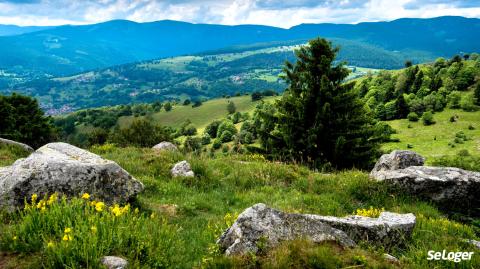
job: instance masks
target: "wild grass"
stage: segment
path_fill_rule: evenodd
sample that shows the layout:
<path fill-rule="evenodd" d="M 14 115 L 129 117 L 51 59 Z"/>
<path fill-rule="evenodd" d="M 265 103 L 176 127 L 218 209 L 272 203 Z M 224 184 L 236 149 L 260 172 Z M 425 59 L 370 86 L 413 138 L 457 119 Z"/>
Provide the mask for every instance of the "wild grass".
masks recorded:
<path fill-rule="evenodd" d="M 27 253 L 33 257 L 40 257 L 45 267 L 58 266 L 59 262 L 69 266 L 74 265 L 95 268 L 101 255 L 118 255 L 127 257 L 135 267 L 152 268 L 164 267 L 184 268 L 200 267 L 209 268 L 340 268 L 350 266 L 354 268 L 426 268 L 480 268 L 480 258 L 476 253 L 472 260 L 456 264 L 449 261 L 426 261 L 427 250 L 472 251 L 477 249 L 461 240 L 479 238 L 478 222 L 461 223 L 450 219 L 432 203 L 414 198 L 378 182 L 371 181 L 366 172 L 353 170 L 325 174 L 314 172 L 300 165 L 269 162 L 257 155 L 219 155 L 212 157 L 197 155 L 185 155 L 173 152 L 157 153 L 149 149 L 127 148 L 93 148 L 92 151 L 116 162 L 145 184 L 146 190 L 139 196 L 136 205 L 142 220 L 134 220 L 132 210 L 117 223 L 110 209 L 100 215 L 79 198 L 69 202 L 60 201 L 52 210 L 43 213 L 37 210 L 4 215 L 0 229 L 6 235 L 1 239 L 2 251 L 19 255 Z M 363 244 L 353 249 L 343 249 L 331 244 L 314 245 L 304 241 L 286 242 L 276 249 L 259 254 L 228 258 L 219 253 L 214 243 L 224 229 L 230 225 L 238 214 L 255 203 L 260 203 L 289 212 L 342 216 L 360 212 L 373 216 L 383 210 L 417 215 L 418 221 L 411 240 L 403 247 L 388 249 L 376 248 Z M 185 159 L 190 162 L 195 173 L 195 178 L 172 178 L 169 171 L 174 163 Z M 82 236 L 90 233 L 92 221 L 106 236 L 95 239 Z M 61 240 L 67 227 L 71 227 L 75 234 L 70 248 Z M 57 258 L 47 248 L 49 240 L 55 241 L 60 250 Z M 401 259 L 399 264 L 388 263 L 383 257 L 385 251 Z M 146 251 L 141 251 L 131 245 L 131 240 L 145 243 Z M 11 247 L 15 235 L 22 244 Z M 26 234 L 32 234 L 31 241 L 26 241 Z M 157 218 L 149 219 L 152 212 Z"/>
<path fill-rule="evenodd" d="M 411 122 L 406 119 L 390 121 L 388 123 L 398 132 L 391 138 L 398 138 L 399 142 L 386 143 L 382 148 L 388 152 L 395 149 L 407 149 L 415 151 L 427 157 L 427 163 L 433 162 L 435 158 L 446 156 L 452 156 L 463 150 L 468 150 L 472 156 L 480 156 L 480 111 L 474 112 L 466 112 L 459 110 L 446 109 L 446 111 L 434 113 L 435 125 L 424 126 L 421 121 L 415 122 Z M 458 135 L 461 131 L 466 137 L 466 139 L 458 139 Z M 449 120 L 452 116 L 459 116 L 454 123 Z"/>

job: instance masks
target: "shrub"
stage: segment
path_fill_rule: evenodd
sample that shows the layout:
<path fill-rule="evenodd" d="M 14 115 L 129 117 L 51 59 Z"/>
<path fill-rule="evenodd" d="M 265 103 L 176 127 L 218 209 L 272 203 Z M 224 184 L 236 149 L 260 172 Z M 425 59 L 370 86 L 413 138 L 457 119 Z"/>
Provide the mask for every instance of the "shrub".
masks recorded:
<path fill-rule="evenodd" d="M 146 147 L 151 147 L 157 144 L 162 141 L 170 141 L 172 132 L 171 130 L 160 125 L 154 124 L 148 120 L 140 119 L 135 119 L 130 126 L 123 128 L 117 126 L 112 132 L 112 134 L 110 138 L 111 142 L 123 147 L 129 146 Z"/>
<path fill-rule="evenodd" d="M 218 138 L 214 140 L 212 145 L 212 149 L 216 150 L 220 148 L 222 145 L 222 143 L 220 139 Z"/>
<path fill-rule="evenodd" d="M 228 131 L 230 133 L 225 138 L 230 137 L 228 141 L 231 141 L 231 136 L 232 136 L 237 133 L 237 130 L 235 126 L 232 121 L 226 120 L 225 120 L 221 122 L 221 123 L 218 127 L 217 133 L 216 137 L 220 137 L 221 138 L 223 134 L 224 133 Z M 224 141 L 222 137 L 222 141 Z"/>
<path fill-rule="evenodd" d="M 201 100 L 195 100 L 192 106 L 193 108 L 201 106 L 203 103 Z"/>
<path fill-rule="evenodd" d="M 414 112 L 410 112 L 407 116 L 408 120 L 412 122 L 416 122 L 420 119 L 419 118 L 418 114 Z"/>
<path fill-rule="evenodd" d="M 204 133 L 208 133 L 211 138 L 216 138 L 217 136 L 218 128 L 219 126 L 222 122 L 218 120 L 216 120 L 207 125 L 204 131 Z"/>
<path fill-rule="evenodd" d="M 254 142 L 254 138 L 252 133 L 248 132 L 249 131 L 242 130 L 241 132 L 240 130 L 239 136 L 240 142 L 243 144 L 252 144 Z"/>
<path fill-rule="evenodd" d="M 236 107 L 234 103 L 235 102 L 229 101 L 227 107 L 228 114 L 232 114 L 236 112 Z"/>
<path fill-rule="evenodd" d="M 478 110 L 478 106 L 473 102 L 475 101 L 472 95 L 470 94 L 465 94 L 461 99 L 460 104 L 460 108 L 465 111 L 471 112 L 476 111 Z"/>
<path fill-rule="evenodd" d="M 433 117 L 433 113 L 429 111 L 427 112 L 425 112 L 422 116 L 422 121 L 425 126 L 431 125 L 436 123 L 435 122 L 435 121 Z"/>
<path fill-rule="evenodd" d="M 475 130 L 475 127 L 474 126 L 470 124 L 468 127 L 468 130 Z"/>
<path fill-rule="evenodd" d="M 184 150 L 188 152 L 199 152 L 202 148 L 202 139 L 197 137 L 195 137 L 187 136 L 187 137 L 184 142 L 183 145 Z"/>
<path fill-rule="evenodd" d="M 263 97 L 261 93 L 259 92 L 253 92 L 251 96 L 251 99 L 254 103 L 254 101 L 258 101 L 262 99 Z"/>
<path fill-rule="evenodd" d="M 191 100 L 189 99 L 185 99 L 183 103 L 184 106 L 186 106 L 190 104 L 191 102 Z"/>
<path fill-rule="evenodd" d="M 165 103 L 164 108 L 166 112 L 168 112 L 172 110 L 172 104 L 170 102 L 166 102 L 168 103 Z"/>
<path fill-rule="evenodd" d="M 231 132 L 231 130 L 226 130 L 223 132 L 222 133 L 220 137 L 221 142 L 224 143 L 232 141 L 234 136 L 234 133 Z"/>
<path fill-rule="evenodd" d="M 208 133 L 204 133 L 201 138 L 201 142 L 203 145 L 207 145 L 211 143 L 211 138 L 209 134 Z"/>

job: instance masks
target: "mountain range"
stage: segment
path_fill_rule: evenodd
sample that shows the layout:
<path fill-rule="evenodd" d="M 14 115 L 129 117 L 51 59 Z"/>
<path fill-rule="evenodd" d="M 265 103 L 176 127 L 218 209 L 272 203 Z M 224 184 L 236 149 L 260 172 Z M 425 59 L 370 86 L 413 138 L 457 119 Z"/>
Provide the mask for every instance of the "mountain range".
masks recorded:
<path fill-rule="evenodd" d="M 174 21 L 162 21 L 143 23 L 122 20 L 118 20 L 89 25 L 68 25 L 45 29 L 37 28 L 16 29 L 20 34 L 0 37 L 0 69 L 18 73 L 24 72 L 48 74 L 54 76 L 66 75 L 132 62 L 159 58 L 193 54 L 233 46 L 265 42 L 299 40 L 317 37 L 338 38 L 374 46 L 390 52 L 411 55 L 411 59 L 417 62 L 441 56 L 449 57 L 455 54 L 480 51 L 480 40 L 477 35 L 480 30 L 480 19 L 448 16 L 428 19 L 400 19 L 389 22 L 371 22 L 355 24 L 303 24 L 287 29 L 258 25 L 242 25 L 234 26 L 203 24 L 196 24 Z M 8 33 L 0 27 L 0 34 Z"/>

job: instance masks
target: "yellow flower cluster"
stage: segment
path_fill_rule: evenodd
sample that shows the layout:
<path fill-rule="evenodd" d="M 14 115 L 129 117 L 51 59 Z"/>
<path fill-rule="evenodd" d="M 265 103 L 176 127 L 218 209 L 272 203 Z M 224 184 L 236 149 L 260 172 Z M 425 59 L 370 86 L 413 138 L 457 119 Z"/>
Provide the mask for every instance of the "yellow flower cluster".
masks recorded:
<path fill-rule="evenodd" d="M 46 210 L 48 204 L 48 206 L 50 206 L 57 202 L 58 198 L 58 195 L 59 194 L 55 193 L 49 196 L 46 196 L 37 203 L 38 195 L 34 193 L 31 197 L 31 202 L 30 204 L 26 202 L 25 205 L 25 210 L 34 209 L 38 209 L 42 212 Z"/>
<path fill-rule="evenodd" d="M 260 154 L 256 153 L 255 154 L 251 154 L 247 157 L 251 160 L 254 161 L 264 161 L 266 160 L 264 156 Z"/>
<path fill-rule="evenodd" d="M 91 200 L 90 205 L 94 207 L 97 212 L 101 212 L 103 211 L 105 207 L 105 203 L 100 201 L 92 201 Z"/>
<path fill-rule="evenodd" d="M 112 213 L 115 217 L 118 217 L 126 213 L 130 210 L 130 205 L 128 204 L 123 207 L 121 207 L 117 204 L 113 205 L 115 206 L 109 208 Z"/>
<path fill-rule="evenodd" d="M 67 226 L 64 231 L 64 235 L 62 239 L 64 241 L 72 241 L 73 239 L 72 232 L 72 228 L 68 228 Z"/>
<path fill-rule="evenodd" d="M 367 217 L 375 218 L 379 217 L 381 213 L 385 211 L 385 209 L 383 208 L 379 209 L 371 207 L 368 209 L 357 209 L 353 214 L 355 215 Z"/>

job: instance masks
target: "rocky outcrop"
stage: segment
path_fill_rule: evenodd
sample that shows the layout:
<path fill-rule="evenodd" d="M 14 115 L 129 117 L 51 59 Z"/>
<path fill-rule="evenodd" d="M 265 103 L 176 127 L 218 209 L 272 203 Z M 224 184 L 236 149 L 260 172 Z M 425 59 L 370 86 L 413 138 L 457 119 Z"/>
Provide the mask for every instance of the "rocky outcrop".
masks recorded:
<path fill-rule="evenodd" d="M 11 145 L 15 146 L 20 147 L 26 151 L 31 152 L 35 151 L 34 150 L 33 148 L 28 145 L 27 145 L 23 143 L 17 142 L 12 140 L 1 138 L 0 139 L 0 144 L 4 144 Z"/>
<path fill-rule="evenodd" d="M 171 173 L 173 177 L 194 177 L 194 173 L 191 168 L 190 164 L 185 160 L 175 164 L 173 168 L 171 169 Z"/>
<path fill-rule="evenodd" d="M 124 259 L 119 257 L 113 256 L 105 256 L 101 259 L 101 262 L 106 268 L 111 269 L 126 269 L 128 265 L 128 264 L 127 260 Z"/>
<path fill-rule="evenodd" d="M 403 169 L 412 166 L 424 166 L 425 158 L 415 152 L 406 150 L 396 150 L 388 154 L 382 155 L 375 165 L 370 175 L 375 178 L 377 174 L 386 171 L 390 171 L 399 169 Z"/>
<path fill-rule="evenodd" d="M 151 148 L 154 150 L 157 151 L 174 151 L 178 150 L 177 146 L 174 144 L 173 143 L 164 141 L 158 144 Z"/>
<path fill-rule="evenodd" d="M 116 163 L 84 150 L 65 143 L 51 143 L 40 148 L 25 159 L 18 160 L 11 166 L 0 168 L 0 205 L 12 208 L 24 206 L 24 198 L 29 199 L 33 193 L 40 196 L 56 192 L 68 196 L 76 196 L 83 193 L 89 193 L 96 199 L 100 199 L 108 203 L 120 203 L 125 202 L 143 190 L 143 184 L 136 180 Z"/>
<path fill-rule="evenodd" d="M 358 216 L 351 216 L 342 218 L 305 214 L 291 214 L 270 208 L 263 204 L 256 204 L 241 213 L 235 223 L 221 236 L 217 242 L 227 255 L 236 254 L 244 254 L 250 252 L 257 252 L 259 243 L 263 241 L 268 247 L 272 247 L 283 241 L 303 238 L 318 243 L 326 241 L 335 241 L 345 247 L 352 247 L 362 240 L 377 244 L 389 246 L 401 244 L 411 233 L 415 225 L 416 217 L 412 214 L 398 214 L 386 212 L 382 213 L 378 219 Z"/>
<path fill-rule="evenodd" d="M 437 202 L 450 208 L 456 208 L 464 210 L 474 210 L 480 206 L 480 200 L 478 196 L 480 192 L 480 172 L 467 171 L 462 169 L 449 167 L 433 167 L 413 165 L 405 167 L 409 164 L 423 163 L 423 157 L 417 154 L 411 152 L 404 156 L 410 156 L 402 159 L 410 159 L 415 161 L 405 161 L 403 165 L 396 165 L 390 166 L 384 165 L 385 160 L 389 160 L 394 156 L 400 156 L 396 151 L 390 154 L 382 156 L 371 173 L 371 177 L 378 181 L 383 181 L 391 185 L 399 187 L 404 190 L 413 195 Z"/>

